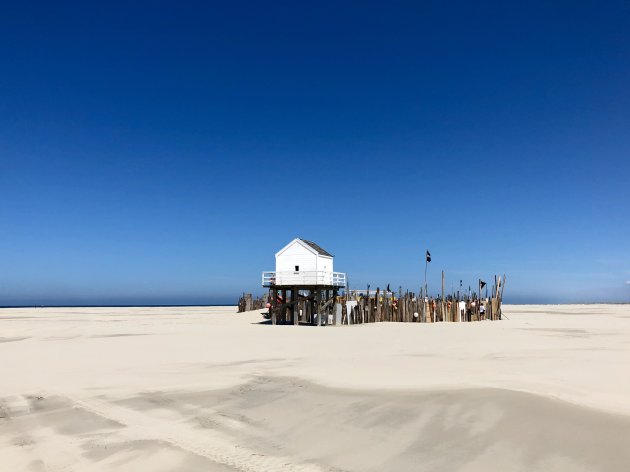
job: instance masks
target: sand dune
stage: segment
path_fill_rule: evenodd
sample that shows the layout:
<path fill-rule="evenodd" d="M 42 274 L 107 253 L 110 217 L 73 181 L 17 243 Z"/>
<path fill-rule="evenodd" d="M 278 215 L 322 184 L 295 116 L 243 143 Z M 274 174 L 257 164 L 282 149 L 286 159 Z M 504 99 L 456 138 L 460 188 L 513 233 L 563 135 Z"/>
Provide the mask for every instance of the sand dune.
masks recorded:
<path fill-rule="evenodd" d="M 262 471 L 283 470 L 306 471 L 456 471 L 627 471 L 630 457 L 626 444 L 630 434 L 630 305 L 588 305 L 580 306 L 506 306 L 507 321 L 464 324 L 380 324 L 345 327 L 302 327 L 261 325 L 258 311 L 235 315 L 233 307 L 8 309 L 0 310 L 0 461 L 4 470 L 101 471 Z"/>

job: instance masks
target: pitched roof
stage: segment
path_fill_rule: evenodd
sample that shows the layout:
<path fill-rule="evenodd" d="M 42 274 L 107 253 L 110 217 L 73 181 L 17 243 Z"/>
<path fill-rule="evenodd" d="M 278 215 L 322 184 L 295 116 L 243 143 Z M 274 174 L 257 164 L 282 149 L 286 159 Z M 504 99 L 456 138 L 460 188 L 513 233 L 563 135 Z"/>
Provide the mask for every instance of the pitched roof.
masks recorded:
<path fill-rule="evenodd" d="M 311 241 L 306 240 L 301 238 L 299 238 L 301 241 L 305 243 L 317 252 L 318 254 L 331 257 L 335 257 L 317 244 Z"/>

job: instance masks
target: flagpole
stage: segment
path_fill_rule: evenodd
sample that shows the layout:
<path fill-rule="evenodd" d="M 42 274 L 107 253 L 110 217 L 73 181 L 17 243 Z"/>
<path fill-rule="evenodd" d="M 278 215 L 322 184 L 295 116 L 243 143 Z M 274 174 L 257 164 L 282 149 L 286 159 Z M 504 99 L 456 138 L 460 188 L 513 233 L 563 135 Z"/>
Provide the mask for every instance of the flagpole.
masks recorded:
<path fill-rule="evenodd" d="M 422 302 L 423 309 L 424 311 L 425 303 L 425 298 L 426 298 L 428 302 L 428 294 L 427 273 L 428 263 L 430 260 L 430 254 L 428 250 L 426 250 L 425 255 L 425 273 L 424 296 Z"/>
<path fill-rule="evenodd" d="M 427 268 L 429 265 L 429 261 L 427 258 L 427 254 L 428 250 L 424 254 L 424 294 L 422 298 L 422 321 L 425 322 L 427 321 L 426 314 L 427 307 L 425 301 L 429 296 L 427 292 Z"/>
<path fill-rule="evenodd" d="M 427 273 L 428 261 L 426 255 L 425 256 L 425 297 L 428 297 L 427 284 Z"/>
<path fill-rule="evenodd" d="M 481 279 L 478 279 L 479 290 L 478 297 L 478 308 L 477 306 L 478 312 L 478 320 L 481 320 L 481 310 L 480 312 L 481 304 L 481 289 L 482 291 L 481 284 Z"/>

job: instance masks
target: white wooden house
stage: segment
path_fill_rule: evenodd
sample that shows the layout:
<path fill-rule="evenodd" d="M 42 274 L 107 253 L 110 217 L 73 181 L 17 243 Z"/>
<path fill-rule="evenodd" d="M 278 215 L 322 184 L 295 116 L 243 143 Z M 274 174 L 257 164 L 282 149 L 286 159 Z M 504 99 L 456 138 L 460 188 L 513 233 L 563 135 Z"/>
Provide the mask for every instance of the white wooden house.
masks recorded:
<path fill-rule="evenodd" d="M 263 287 L 280 286 L 288 287 L 299 286 L 317 286 L 344 287 L 346 283 L 346 274 L 333 271 L 333 256 L 314 242 L 299 238 L 295 238 L 275 254 L 276 268 L 274 272 L 263 272 L 262 283 Z"/>

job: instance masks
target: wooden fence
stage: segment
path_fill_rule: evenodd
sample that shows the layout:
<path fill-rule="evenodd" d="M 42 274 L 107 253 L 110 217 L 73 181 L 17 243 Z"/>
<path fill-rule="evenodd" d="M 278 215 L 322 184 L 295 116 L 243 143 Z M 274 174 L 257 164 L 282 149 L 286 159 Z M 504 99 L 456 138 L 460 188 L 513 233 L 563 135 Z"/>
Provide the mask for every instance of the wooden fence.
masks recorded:
<path fill-rule="evenodd" d="M 238 305 L 238 312 L 242 312 L 261 309 L 265 308 L 268 299 L 268 295 L 262 295 L 264 296 L 254 298 L 251 293 L 245 294 L 245 292 L 239 300 Z"/>
<path fill-rule="evenodd" d="M 505 276 L 496 278 L 489 296 L 480 298 L 476 292 L 466 295 L 456 293 L 434 297 L 427 297 L 410 292 L 397 292 L 376 290 L 356 291 L 347 290 L 345 294 L 323 301 L 307 292 L 300 293 L 296 300 L 289 303 L 282 299 L 274 301 L 267 296 L 253 298 L 251 294 L 244 294 L 238 305 L 238 312 L 260 309 L 267 309 L 266 304 L 270 303 L 276 315 L 276 322 L 280 324 L 322 324 L 327 325 L 372 323 L 379 322 L 414 322 L 421 323 L 444 322 L 468 322 L 486 320 L 501 320 L 501 308 Z"/>

